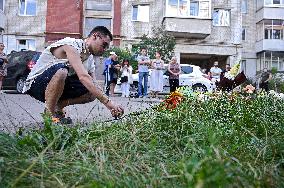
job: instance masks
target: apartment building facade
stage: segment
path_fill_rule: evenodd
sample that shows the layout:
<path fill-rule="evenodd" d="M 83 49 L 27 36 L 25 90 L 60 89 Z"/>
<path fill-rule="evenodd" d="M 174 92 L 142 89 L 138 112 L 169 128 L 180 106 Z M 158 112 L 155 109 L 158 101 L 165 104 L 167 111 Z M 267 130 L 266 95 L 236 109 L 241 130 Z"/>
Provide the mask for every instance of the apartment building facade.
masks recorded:
<path fill-rule="evenodd" d="M 121 33 L 122 37 L 122 46 L 126 46 L 131 47 L 132 44 L 138 41 L 142 34 L 147 34 L 152 35 L 151 30 L 152 26 L 158 26 L 163 25 L 167 31 L 171 33 L 175 36 L 177 44 L 176 43 L 175 54 L 181 63 L 192 64 L 198 65 L 202 68 L 210 69 L 214 61 L 218 60 L 221 67 L 225 67 L 226 62 L 232 65 L 241 57 L 241 31 L 242 27 L 241 4 L 240 0 L 158 0 L 122 0 L 122 7 L 124 7 L 122 11 L 122 29 Z"/>
<path fill-rule="evenodd" d="M 98 25 L 103 25 L 110 29 L 114 36 L 113 46 L 129 47 L 138 42 L 143 34 L 152 35 L 152 27 L 163 25 L 167 31 L 175 36 L 177 42 L 175 53 L 180 63 L 195 64 L 208 70 L 216 59 L 223 68 L 227 62 L 232 65 L 238 60 L 242 59 L 242 67 L 248 76 L 252 76 L 265 67 L 275 67 L 279 70 L 284 72 L 283 51 L 283 42 L 284 0 L 258 0 L 254 1 L 246 0 L 67 0 L 63 1 L 53 0 L 42 1 L 36 0 L 0 0 L 0 38 L 5 44 L 7 53 L 13 50 L 29 49 L 41 51 L 51 42 L 66 37 L 73 37 L 77 38 L 86 37 L 92 28 Z"/>
<path fill-rule="evenodd" d="M 242 40 L 243 38 L 242 47 L 243 45 L 242 53 L 242 57 L 245 65 L 252 67 L 253 64 L 254 75 L 260 72 L 265 68 L 271 69 L 274 67 L 280 72 L 284 71 L 284 6 L 284 0 L 261 0 L 253 1 L 243 0 L 243 19 L 243 27 Z"/>
<path fill-rule="evenodd" d="M 2 0 L 4 9 L 5 20 L 4 21 L 4 26 L 2 34 L 3 41 L 6 47 L 6 52 L 8 53 L 12 51 L 18 51 L 23 49 L 38 50 L 43 50 L 44 48 L 45 35 L 46 25 L 46 17 L 47 1 L 25 0 Z"/>

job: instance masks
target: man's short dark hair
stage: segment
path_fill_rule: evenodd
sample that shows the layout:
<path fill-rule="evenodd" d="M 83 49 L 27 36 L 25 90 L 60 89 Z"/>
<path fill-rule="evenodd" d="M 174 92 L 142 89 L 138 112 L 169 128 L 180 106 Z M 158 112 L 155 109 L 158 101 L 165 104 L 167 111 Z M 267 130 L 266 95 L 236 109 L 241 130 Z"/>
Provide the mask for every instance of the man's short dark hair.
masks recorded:
<path fill-rule="evenodd" d="M 147 47 L 143 46 L 140 48 L 140 51 L 144 50 L 143 49 L 147 51 Z"/>
<path fill-rule="evenodd" d="M 113 38 L 113 37 L 111 33 L 106 27 L 102 26 L 97 26 L 94 28 L 93 29 L 88 36 L 89 37 L 93 35 L 94 33 L 98 32 L 106 36 L 110 36 L 109 37 L 112 42 Z"/>

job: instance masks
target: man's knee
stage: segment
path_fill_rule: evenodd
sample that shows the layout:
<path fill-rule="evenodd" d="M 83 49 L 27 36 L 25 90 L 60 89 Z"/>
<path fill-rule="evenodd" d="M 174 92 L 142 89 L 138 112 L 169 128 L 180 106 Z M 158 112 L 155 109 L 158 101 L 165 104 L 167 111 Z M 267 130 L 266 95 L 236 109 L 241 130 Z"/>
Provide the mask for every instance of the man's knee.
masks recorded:
<path fill-rule="evenodd" d="M 60 68 L 62 69 L 57 70 L 55 74 L 53 75 L 59 78 L 60 79 L 66 79 L 68 72 L 68 70 L 64 68 Z"/>
<path fill-rule="evenodd" d="M 94 95 L 89 92 L 86 94 L 86 97 L 87 101 L 91 102 L 95 100 L 96 98 Z"/>

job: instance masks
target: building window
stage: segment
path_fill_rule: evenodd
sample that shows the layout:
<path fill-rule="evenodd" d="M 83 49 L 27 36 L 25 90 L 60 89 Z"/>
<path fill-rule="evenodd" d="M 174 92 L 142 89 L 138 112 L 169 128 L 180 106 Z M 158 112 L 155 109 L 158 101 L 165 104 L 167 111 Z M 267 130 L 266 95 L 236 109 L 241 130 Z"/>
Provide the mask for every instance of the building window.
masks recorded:
<path fill-rule="evenodd" d="M 6 0 L 0 0 L 0 11 L 1 9 L 4 13 L 4 1 Z"/>
<path fill-rule="evenodd" d="M 257 62 L 257 71 L 261 71 L 263 68 L 267 68 L 270 69 L 274 67 L 275 68 L 279 71 L 284 71 L 284 53 L 282 52 L 275 52 L 269 51 L 265 51 L 263 52 L 258 54 L 257 57 L 258 61 Z"/>
<path fill-rule="evenodd" d="M 283 36 L 284 28 L 284 21 L 282 20 L 264 20 L 263 24 L 264 32 L 264 39 L 277 39 L 284 40 Z"/>
<path fill-rule="evenodd" d="M 149 22 L 149 14 L 150 6 L 148 5 L 134 5 L 132 8 L 132 21 Z"/>
<path fill-rule="evenodd" d="M 213 26 L 230 26 L 230 10 L 220 9 L 215 9 L 213 13 Z"/>
<path fill-rule="evenodd" d="M 265 5 L 270 5 L 277 6 L 281 5 L 280 6 L 282 5 L 283 7 L 284 3 L 284 0 L 264 0 Z"/>
<path fill-rule="evenodd" d="M 101 11 L 111 11 L 112 9 L 112 0 L 103 0 L 105 1 L 97 0 L 87 0 L 86 3 L 86 10 Z"/>
<path fill-rule="evenodd" d="M 242 0 L 241 8 L 241 12 L 245 14 L 247 13 L 247 0 Z"/>
<path fill-rule="evenodd" d="M 246 29 L 244 28 L 242 28 L 242 40 L 245 41 L 246 39 Z"/>
<path fill-rule="evenodd" d="M 85 28 L 84 33 L 86 37 L 90 32 L 91 32 L 94 27 L 99 26 L 104 26 L 110 30 L 111 32 L 111 19 L 107 18 L 98 18 L 88 17 L 86 18 L 85 19 Z"/>
<path fill-rule="evenodd" d="M 35 16 L 36 14 L 36 0 L 19 0 L 19 14 L 25 16 Z"/>
<path fill-rule="evenodd" d="M 36 50 L 35 45 L 35 40 L 33 39 L 18 39 L 17 42 L 17 47 L 18 51 L 23 50 L 31 50 L 35 51 Z"/>
<path fill-rule="evenodd" d="M 166 11 L 166 16 L 173 17 L 193 17 L 206 18 L 210 18 L 211 0 L 167 0 Z"/>

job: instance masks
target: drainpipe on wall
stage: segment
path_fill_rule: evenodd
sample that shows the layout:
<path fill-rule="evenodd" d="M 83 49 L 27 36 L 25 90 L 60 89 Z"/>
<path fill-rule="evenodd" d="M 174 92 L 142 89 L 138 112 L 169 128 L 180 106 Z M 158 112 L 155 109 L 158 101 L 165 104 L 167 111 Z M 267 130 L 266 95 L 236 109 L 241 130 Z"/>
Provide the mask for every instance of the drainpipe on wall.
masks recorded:
<path fill-rule="evenodd" d="M 113 18 L 113 45 L 117 47 L 121 46 L 120 45 L 121 39 L 121 0 L 116 0 L 112 1 L 114 2 L 114 7 L 113 11 L 114 9 Z"/>

